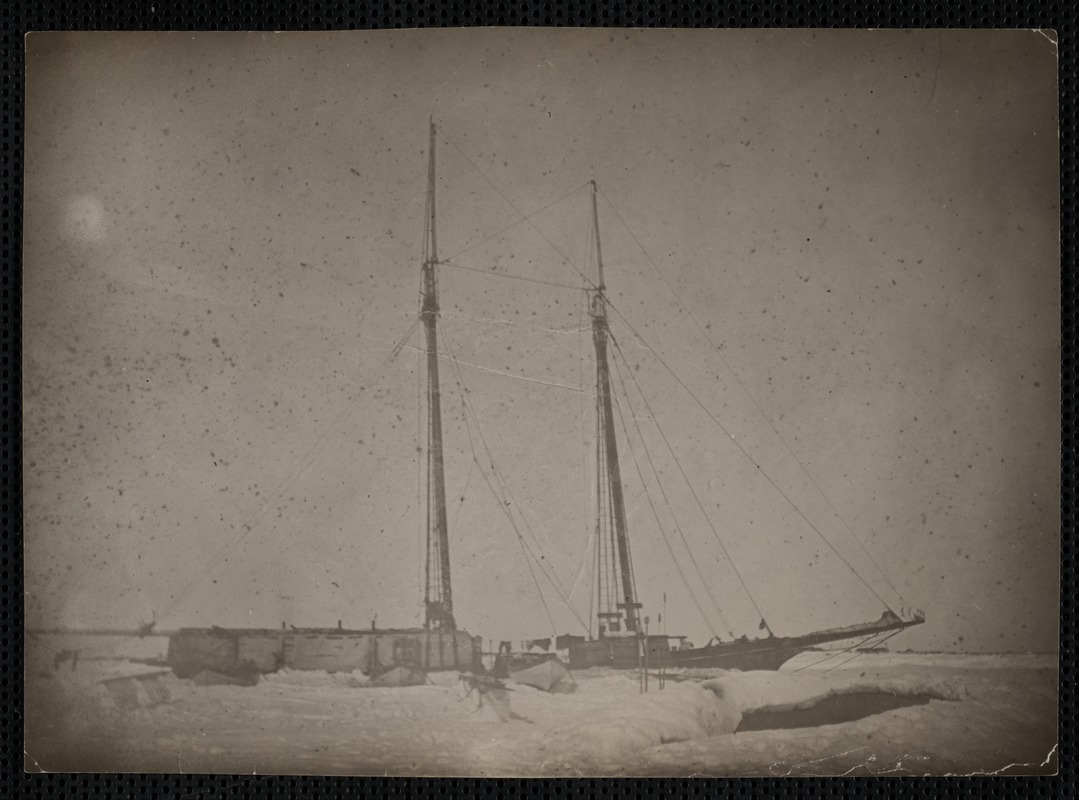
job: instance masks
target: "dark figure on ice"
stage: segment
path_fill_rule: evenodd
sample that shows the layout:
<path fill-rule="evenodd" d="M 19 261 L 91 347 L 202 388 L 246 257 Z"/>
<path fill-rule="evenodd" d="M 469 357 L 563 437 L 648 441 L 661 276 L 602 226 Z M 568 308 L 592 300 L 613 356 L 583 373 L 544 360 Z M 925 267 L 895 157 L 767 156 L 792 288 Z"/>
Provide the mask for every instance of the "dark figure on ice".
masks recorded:
<path fill-rule="evenodd" d="M 482 710 L 485 698 L 488 704 L 495 712 L 502 722 L 517 720 L 531 723 L 532 721 L 511 711 L 508 693 L 513 690 L 508 689 L 502 681 L 491 677 L 466 674 L 461 674 L 461 678 L 469 687 L 468 691 L 462 700 L 471 695 L 474 690 L 478 697 L 477 711 Z"/>

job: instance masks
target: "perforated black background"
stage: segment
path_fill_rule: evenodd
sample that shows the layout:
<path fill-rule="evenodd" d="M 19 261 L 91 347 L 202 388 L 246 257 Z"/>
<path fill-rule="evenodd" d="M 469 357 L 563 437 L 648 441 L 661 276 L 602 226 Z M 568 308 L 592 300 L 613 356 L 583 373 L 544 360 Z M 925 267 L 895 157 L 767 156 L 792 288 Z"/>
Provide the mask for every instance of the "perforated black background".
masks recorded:
<path fill-rule="evenodd" d="M 0 101 L 3 123 L 0 133 L 0 588 L 0 797 L 69 798 L 333 797 L 476 796 L 488 798 L 730 796 L 839 797 L 1043 797 L 1072 795 L 1075 721 L 1074 612 L 1077 586 L 1071 545 L 1074 522 L 1074 397 L 1077 391 L 1073 335 L 1077 315 L 1075 211 L 1078 194 L 1075 183 L 1076 84 L 1075 5 L 1070 3 L 810 2 L 691 3 L 656 0 L 618 3 L 525 1 L 395 2 L 180 2 L 128 0 L 124 2 L 19 2 L 2 5 Z M 175 775 L 27 775 L 22 772 L 23 689 L 22 684 L 22 541 L 20 400 L 21 326 L 20 301 L 23 128 L 23 33 L 33 30 L 307 30 L 467 26 L 479 25 L 679 27 L 976 27 L 1056 29 L 1058 35 L 1061 114 L 1062 355 L 1062 489 L 1060 775 L 1048 778 L 1014 779 L 991 778 L 836 780 L 506 780 L 470 781 Z"/>

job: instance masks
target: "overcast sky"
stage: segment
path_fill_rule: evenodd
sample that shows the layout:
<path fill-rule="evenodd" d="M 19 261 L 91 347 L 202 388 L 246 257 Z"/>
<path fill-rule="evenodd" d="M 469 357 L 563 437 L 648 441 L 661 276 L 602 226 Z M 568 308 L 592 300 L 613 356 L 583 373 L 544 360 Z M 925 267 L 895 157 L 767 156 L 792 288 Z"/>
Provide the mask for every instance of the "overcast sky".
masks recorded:
<path fill-rule="evenodd" d="M 459 364 L 442 363 L 454 595 L 458 624 L 489 639 L 520 639 L 552 633 L 519 541 L 474 462 L 462 413 L 462 386 L 511 494 L 518 527 L 587 619 L 591 576 L 592 365 L 579 269 L 587 271 L 588 179 L 596 178 L 614 335 L 625 357 L 623 469 L 639 592 L 653 623 L 668 593 L 668 629 L 702 641 L 723 629 L 708 592 L 737 633 L 755 633 L 757 616 L 657 432 L 662 429 L 746 584 L 777 635 L 876 618 L 887 604 L 925 609 L 929 623 L 891 642 L 901 648 L 1053 650 L 1057 638 L 1059 518 L 1059 299 L 1056 51 L 1046 36 L 1035 32 L 723 32 L 478 30 L 313 34 L 42 34 L 28 38 L 24 299 L 24 392 L 27 622 L 31 626 L 131 626 L 156 614 L 159 625 L 368 625 L 417 625 L 422 609 L 422 505 L 418 505 L 418 330 L 392 355 L 417 313 L 429 116 L 439 124 L 439 254 L 463 266 L 546 282 L 531 283 L 441 267 L 442 341 Z M 580 623 L 537 571 L 557 631 L 580 632 Z M 661 525 L 640 487 L 652 455 L 668 496 L 652 491 Z"/>

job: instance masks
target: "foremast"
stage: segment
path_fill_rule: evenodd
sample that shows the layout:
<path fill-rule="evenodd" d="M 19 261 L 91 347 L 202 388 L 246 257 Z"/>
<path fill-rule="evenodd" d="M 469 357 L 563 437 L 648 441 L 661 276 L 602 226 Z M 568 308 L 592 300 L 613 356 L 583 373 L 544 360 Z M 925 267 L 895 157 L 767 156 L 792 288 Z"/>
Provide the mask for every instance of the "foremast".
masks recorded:
<path fill-rule="evenodd" d="M 622 479 L 620 471 L 608 355 L 609 330 L 599 225 L 596 182 L 591 182 L 592 229 L 597 280 L 588 291 L 596 370 L 597 412 L 597 582 L 599 635 L 620 632 L 624 623 L 625 632 L 640 634 L 640 605 L 637 599 L 628 536 Z"/>
<path fill-rule="evenodd" d="M 425 330 L 427 378 L 427 511 L 425 593 L 425 625 L 427 629 L 454 630 L 456 626 L 453 612 L 443 458 L 441 403 L 439 379 L 437 324 L 439 310 L 436 271 L 438 261 L 436 229 L 436 165 L 435 158 L 436 128 L 433 119 L 430 124 L 429 159 L 422 275 L 420 319 Z"/>

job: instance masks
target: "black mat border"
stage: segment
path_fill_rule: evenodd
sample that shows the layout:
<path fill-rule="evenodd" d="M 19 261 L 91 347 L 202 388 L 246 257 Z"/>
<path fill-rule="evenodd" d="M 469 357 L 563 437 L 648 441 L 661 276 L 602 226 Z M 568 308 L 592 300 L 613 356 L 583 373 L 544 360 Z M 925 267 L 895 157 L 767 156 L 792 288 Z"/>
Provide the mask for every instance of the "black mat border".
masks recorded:
<path fill-rule="evenodd" d="M 1079 195 L 1075 182 L 1076 114 L 1076 11 L 1074 3 L 868 2 L 793 2 L 701 3 L 649 1 L 618 3 L 531 2 L 232 2 L 16 2 L 0 7 L 0 114 L 0 519 L 0 797 L 67 798 L 112 797 L 139 798 L 256 797 L 260 798 L 395 797 L 415 796 L 509 798 L 729 796 L 950 798 L 955 797 L 1071 797 L 1074 781 L 1075 674 L 1074 670 L 1076 579 L 1073 557 L 1075 440 L 1074 399 L 1076 392 L 1074 324 L 1077 316 L 1075 208 Z M 1044 28 L 1056 30 L 1060 47 L 1062 299 L 1062 498 L 1060 775 L 1040 778 L 867 779 L 491 780 L 369 779 L 182 775 L 35 775 L 22 773 L 22 542 L 20 389 L 21 385 L 21 244 L 23 140 L 23 33 L 32 30 L 311 30 L 467 26 L 477 25 L 672 27 Z"/>

